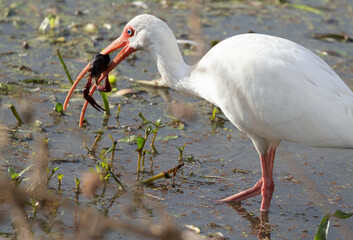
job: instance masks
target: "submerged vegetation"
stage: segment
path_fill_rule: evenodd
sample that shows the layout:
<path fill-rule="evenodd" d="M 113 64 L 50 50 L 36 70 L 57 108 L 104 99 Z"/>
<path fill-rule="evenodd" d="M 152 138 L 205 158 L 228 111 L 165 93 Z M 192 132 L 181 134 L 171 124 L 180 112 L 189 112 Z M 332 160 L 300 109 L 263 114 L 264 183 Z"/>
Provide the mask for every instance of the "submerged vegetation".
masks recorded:
<path fill-rule="evenodd" d="M 188 62 L 194 63 L 201 53 L 225 38 L 239 33 L 256 32 L 282 36 L 303 44 L 322 56 L 339 74 L 349 86 L 353 86 L 353 55 L 352 40 L 353 10 L 350 1 L 202 1 L 202 7 L 196 8 L 187 1 L 131 1 L 99 2 L 56 1 L 52 3 L 30 1 L 14 3 L 0 2 L 0 58 L 3 67 L 0 72 L 0 238 L 9 239 L 245 239 L 300 239 L 326 239 L 328 235 L 344 239 L 352 235 L 352 188 L 351 177 L 352 151 L 317 150 L 290 146 L 285 151 L 302 160 L 301 165 L 293 166 L 289 156 L 280 153 L 281 161 L 276 162 L 277 179 L 280 190 L 274 197 L 274 202 L 269 215 L 257 212 L 257 198 L 235 205 L 219 205 L 215 200 L 249 186 L 259 175 L 259 165 L 249 139 L 234 128 L 219 109 L 201 100 L 163 88 L 157 88 L 157 82 L 146 86 L 136 79 L 154 79 L 160 76 L 147 53 L 135 53 L 109 75 L 108 79 L 113 88 L 111 93 L 103 93 L 97 100 L 104 104 L 105 113 L 100 113 L 89 107 L 85 128 L 77 128 L 77 121 L 84 100 L 82 96 L 84 84 L 79 86 L 68 110 L 64 113 L 62 104 L 73 80 L 70 73 L 76 76 L 85 64 L 119 35 L 123 25 L 135 15 L 143 13 L 155 14 L 167 21 L 180 41 L 180 47 Z M 320 195 L 320 201 L 312 196 L 312 191 Z M 303 179 L 298 172 L 308 176 Z"/>

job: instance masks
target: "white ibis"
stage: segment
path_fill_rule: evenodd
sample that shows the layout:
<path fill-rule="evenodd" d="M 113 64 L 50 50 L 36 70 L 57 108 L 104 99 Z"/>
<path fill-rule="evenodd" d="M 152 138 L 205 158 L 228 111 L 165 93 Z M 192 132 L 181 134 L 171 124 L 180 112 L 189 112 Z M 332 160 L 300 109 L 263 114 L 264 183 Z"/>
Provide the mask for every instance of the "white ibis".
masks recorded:
<path fill-rule="evenodd" d="M 178 47 L 176 38 L 167 24 L 155 16 L 145 14 L 134 17 L 125 27 L 121 35 L 100 53 L 108 54 L 118 49 L 123 48 L 109 65 L 106 71 L 101 72 L 97 85 L 106 77 L 109 72 L 131 53 L 138 50 L 149 52 L 156 63 L 163 80 L 171 88 L 195 95 L 204 99 L 219 107 L 230 121 L 240 130 L 250 137 L 260 157 L 262 177 L 252 188 L 221 200 L 222 202 L 240 201 L 256 195 L 262 194 L 261 211 L 269 211 L 274 185 L 272 174 L 276 149 L 281 140 L 304 143 L 316 147 L 353 148 L 353 92 L 325 62 L 309 50 L 295 43 L 285 39 L 261 34 L 244 34 L 231 37 L 219 43 L 214 47 L 194 66 L 190 66 L 185 63 Z M 64 109 L 66 109 L 71 93 L 83 76 L 90 70 L 90 62 L 78 76 L 68 95 L 64 104 Z M 80 125 L 87 105 L 86 100 L 81 116 Z M 93 85 L 90 95 L 92 95 L 97 86 Z M 106 89 L 103 85 L 99 89 Z"/>

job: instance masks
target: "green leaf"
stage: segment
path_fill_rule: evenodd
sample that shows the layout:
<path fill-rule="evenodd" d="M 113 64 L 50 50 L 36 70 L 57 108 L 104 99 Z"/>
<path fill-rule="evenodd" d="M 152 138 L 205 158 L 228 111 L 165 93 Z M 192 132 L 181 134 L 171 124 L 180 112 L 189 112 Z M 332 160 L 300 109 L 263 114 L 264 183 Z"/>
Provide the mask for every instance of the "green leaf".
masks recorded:
<path fill-rule="evenodd" d="M 114 149 L 114 147 L 111 147 L 104 153 L 107 154 L 113 151 Z"/>
<path fill-rule="evenodd" d="M 21 171 L 21 172 L 17 175 L 21 177 L 22 175 L 32 167 L 32 165 L 31 165 L 27 167 Z"/>
<path fill-rule="evenodd" d="M 138 137 L 136 141 L 137 142 L 138 150 L 142 149 L 144 145 L 145 141 L 145 139 L 141 137 Z"/>
<path fill-rule="evenodd" d="M 114 144 L 114 140 L 111 134 L 108 134 L 108 135 Z"/>
<path fill-rule="evenodd" d="M 321 221 L 315 237 L 315 240 L 325 240 L 327 239 L 328 229 L 329 229 L 330 217 L 335 217 L 341 219 L 345 219 L 351 217 L 353 214 L 353 213 L 346 213 L 339 210 L 336 210 L 334 214 L 326 214 Z"/>
<path fill-rule="evenodd" d="M 137 141 L 138 137 L 137 135 L 129 135 L 131 136 L 124 137 L 117 141 L 119 142 L 128 143 L 132 143 Z"/>
<path fill-rule="evenodd" d="M 163 139 L 164 140 L 166 141 L 176 139 L 180 136 L 168 136 Z"/>
<path fill-rule="evenodd" d="M 106 169 L 108 165 L 106 162 L 100 162 L 100 166 L 101 165 L 103 169 Z"/>
<path fill-rule="evenodd" d="M 353 213 L 346 213 L 339 210 L 336 210 L 336 211 L 333 216 L 334 217 L 341 219 L 345 219 L 351 217 L 353 214 Z"/>
<path fill-rule="evenodd" d="M 78 177 L 73 178 L 75 179 L 76 188 L 80 183 L 80 181 Z"/>
<path fill-rule="evenodd" d="M 50 14 L 48 17 L 49 21 L 50 29 L 54 29 L 55 27 L 55 23 L 56 15 L 54 14 Z"/>
<path fill-rule="evenodd" d="M 14 169 L 15 168 L 9 167 L 8 166 L 8 171 L 9 175 L 12 179 L 17 178 L 18 175 Z"/>
<path fill-rule="evenodd" d="M 57 174 L 57 176 L 58 180 L 62 180 L 64 175 L 65 174 Z"/>
<path fill-rule="evenodd" d="M 289 3 L 289 6 L 297 9 L 310 12 L 316 14 L 320 14 L 322 13 L 321 10 L 320 10 L 316 8 L 301 4 L 291 3 Z"/>
<path fill-rule="evenodd" d="M 62 115 L 64 114 L 63 105 L 60 103 L 56 103 L 55 106 L 55 111 Z"/>
<path fill-rule="evenodd" d="M 216 114 L 218 111 L 219 110 L 215 107 L 213 110 L 211 120 L 214 120 L 216 116 Z"/>
<path fill-rule="evenodd" d="M 327 238 L 328 231 L 330 219 L 330 214 L 326 214 L 323 218 L 321 222 L 320 223 L 319 227 L 315 236 L 314 240 L 326 240 Z"/>

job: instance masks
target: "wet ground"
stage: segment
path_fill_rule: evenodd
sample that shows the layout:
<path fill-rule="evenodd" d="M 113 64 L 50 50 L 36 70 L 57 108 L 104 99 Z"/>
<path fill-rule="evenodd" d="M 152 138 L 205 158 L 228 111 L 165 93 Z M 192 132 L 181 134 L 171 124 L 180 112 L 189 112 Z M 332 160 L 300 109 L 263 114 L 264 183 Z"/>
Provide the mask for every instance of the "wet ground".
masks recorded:
<path fill-rule="evenodd" d="M 179 39 L 193 40 L 193 33 L 189 31 L 188 18 L 190 10 L 183 1 L 145 1 L 146 6 L 122 1 L 55 1 L 51 3 L 33 0 L 29 1 L 0 2 L 1 15 L 0 28 L 0 59 L 2 66 L 0 73 L 0 121 L 3 127 L 13 129 L 0 158 L 4 176 L 11 165 L 17 172 L 30 165 L 38 152 L 36 141 L 44 137 L 48 139 L 50 155 L 50 168 L 58 167 L 57 173 L 64 174 L 60 191 L 55 178 L 49 184 L 51 190 L 68 199 L 74 199 L 75 176 L 81 179 L 84 172 L 94 169 L 103 149 L 111 147 L 110 133 L 117 141 L 131 135 L 144 135 L 138 127 L 143 122 L 137 114 L 141 113 L 150 121 L 161 119 L 165 126 L 159 130 L 155 146 L 159 152 L 157 156 L 146 155 L 146 172 L 139 177 L 144 179 L 178 165 L 179 149 L 186 143 L 183 153 L 185 164 L 177 174 L 173 187 L 170 179 L 162 179 L 138 190 L 145 208 L 143 219 L 158 222 L 161 209 L 172 217 L 173 221 L 182 226 L 187 224 L 197 226 L 203 235 L 220 231 L 227 239 L 255 239 L 258 234 L 260 218 L 260 196 L 243 202 L 240 207 L 218 204 L 216 200 L 252 186 L 260 177 L 260 165 L 257 154 L 250 140 L 227 121 L 212 122 L 210 118 L 214 107 L 203 100 L 168 89 L 157 89 L 132 83 L 126 79 L 154 79 L 159 77 L 156 67 L 147 53 L 138 52 L 124 62 L 113 72 L 118 78 L 116 89 L 135 89 L 137 93 L 122 97 L 108 96 L 112 114 L 106 123 L 101 113 L 89 106 L 86 116 L 89 125 L 85 128 L 78 128 L 78 121 L 83 102 L 82 91 L 75 94 L 64 117 L 53 110 L 57 102 L 63 103 L 70 85 L 56 54 L 58 48 L 71 74 L 74 78 L 93 56 L 119 35 L 126 22 L 136 15 L 143 13 L 153 14 L 165 20 Z M 199 12 L 202 17 L 202 28 L 207 46 L 232 35 L 253 31 L 287 38 L 301 44 L 320 55 L 341 77 L 352 89 L 353 83 L 353 49 L 349 37 L 353 37 L 353 5 L 349 0 L 337 1 L 313 1 L 290 1 L 314 8 L 302 7 L 298 5 L 280 4 L 275 1 L 208 1 Z M 271 229 L 266 235 L 272 239 L 312 239 L 323 216 L 337 209 L 348 212 L 353 209 L 352 150 L 318 149 L 298 144 L 283 142 L 279 147 L 274 170 L 274 179 L 276 186 L 268 221 Z M 113 179 L 105 192 L 95 199 L 79 195 L 79 205 L 92 207 L 112 218 L 126 217 L 130 221 L 140 222 L 140 214 L 127 214 L 125 208 L 131 204 L 136 187 L 137 145 L 122 141 L 117 144 L 113 169 L 126 186 L 126 192 L 120 193 Z M 353 233 L 352 219 L 342 220 L 334 219 L 330 228 L 329 239 L 345 239 Z M 193 119 L 180 117 L 182 124 L 171 116 L 170 108 L 176 108 L 174 102 L 188 106 L 194 115 Z M 40 24 L 51 13 L 55 13 L 61 20 L 54 30 L 38 31 Z M 69 235 L 73 230 L 74 220 L 70 213 L 63 211 L 58 224 Z M 32 123 L 19 126 L 10 109 L 10 104 L 14 104 L 21 116 L 32 115 Z M 0 224 L 0 237 L 11 238 L 14 233 L 10 220 L 5 218 Z M 103 135 L 94 158 L 83 146 L 84 141 L 90 148 L 99 131 Z M 187 45 L 180 45 L 187 62 L 195 62 L 192 49 Z M 53 226 L 49 232 L 37 227 L 38 236 L 50 238 L 57 229 Z M 135 239 L 135 235 L 125 235 L 113 232 L 107 238 Z M 84 30 L 88 23 L 92 23 L 98 28 L 91 33 Z M 120 103 L 119 124 L 114 117 Z M 94 96 L 101 103 L 99 93 Z M 83 89 L 83 82 L 78 88 Z"/>

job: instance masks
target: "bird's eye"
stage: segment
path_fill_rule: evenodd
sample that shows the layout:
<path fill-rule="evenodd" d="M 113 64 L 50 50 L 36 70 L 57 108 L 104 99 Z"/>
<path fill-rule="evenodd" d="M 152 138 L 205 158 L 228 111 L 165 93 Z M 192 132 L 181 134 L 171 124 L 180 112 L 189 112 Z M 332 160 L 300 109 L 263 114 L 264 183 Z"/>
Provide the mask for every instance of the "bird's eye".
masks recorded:
<path fill-rule="evenodd" d="M 131 36 L 132 36 L 134 32 L 133 31 L 131 28 L 128 28 L 126 31 L 127 34 Z"/>

